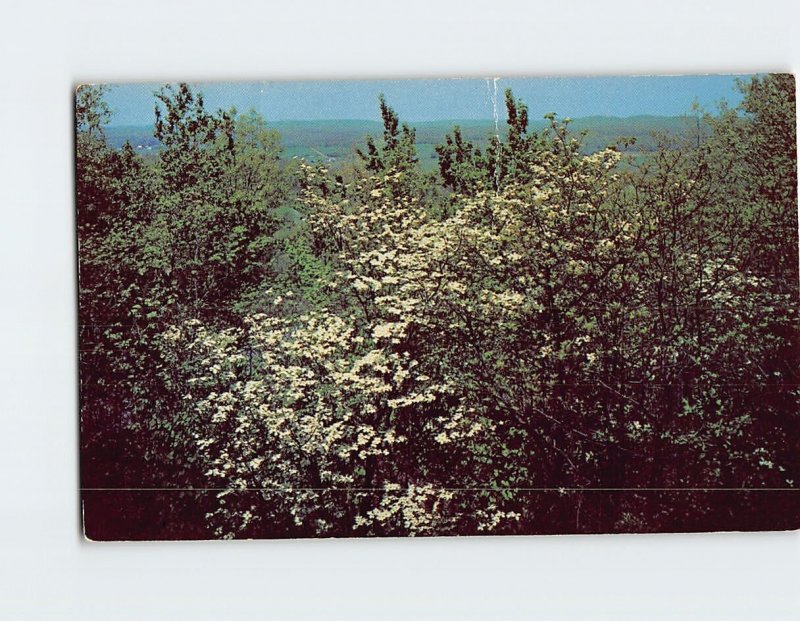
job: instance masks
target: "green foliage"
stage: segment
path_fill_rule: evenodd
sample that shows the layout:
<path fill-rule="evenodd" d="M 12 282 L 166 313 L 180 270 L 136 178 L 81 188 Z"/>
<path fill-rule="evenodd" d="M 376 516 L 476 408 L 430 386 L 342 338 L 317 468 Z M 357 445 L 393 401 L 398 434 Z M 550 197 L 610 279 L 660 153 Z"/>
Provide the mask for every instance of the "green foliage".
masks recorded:
<path fill-rule="evenodd" d="M 486 160 L 478 147 L 463 138 L 460 126 L 454 126 L 452 135 L 445 135 L 445 143 L 436 146 L 436 150 L 439 160 L 439 169 L 444 185 L 458 194 L 465 195 L 473 195 L 484 187 L 491 171 L 491 163 Z"/>
<path fill-rule="evenodd" d="M 75 128 L 76 136 L 83 139 L 104 138 L 104 127 L 110 119 L 111 111 L 104 99 L 104 95 L 108 92 L 109 87 L 105 85 L 82 85 L 76 90 L 75 103 Z"/>
<path fill-rule="evenodd" d="M 562 123 L 557 122 L 555 114 L 545 115 L 547 123 L 540 132 L 530 132 L 527 106 L 513 97 L 510 88 L 505 93 L 507 117 L 507 128 L 505 141 L 498 135 L 492 136 L 484 152 L 472 143 L 463 139 L 460 127 L 455 127 L 452 135 L 445 135 L 445 143 L 435 147 L 439 158 L 440 173 L 445 186 L 460 194 L 472 196 L 488 188 L 498 192 L 510 184 L 523 184 L 533 182 L 548 151 L 560 152 L 564 157 L 569 158 L 581 152 L 585 130 L 574 136 L 568 133 L 567 127 L 571 120 L 567 119 Z"/>
<path fill-rule="evenodd" d="M 760 269 L 779 282 L 781 292 L 795 292 L 798 279 L 798 247 L 789 231 L 795 231 L 797 226 L 797 148 L 795 86 L 794 75 L 780 74 L 753 79 L 742 87 L 745 96 L 741 107 L 745 113 L 743 139 L 737 154 L 747 163 L 743 181 L 748 185 L 748 198 L 754 205 L 754 245 L 761 251 L 754 258 Z M 787 231 L 786 235 L 775 235 L 774 231 Z"/>
<path fill-rule="evenodd" d="M 373 180 L 389 181 L 385 189 L 398 199 L 413 197 L 428 202 L 433 206 L 439 203 L 432 175 L 420 166 L 416 143 L 416 131 L 403 122 L 401 127 L 398 115 L 386 102 L 384 96 L 380 94 L 379 101 L 380 110 L 383 123 L 383 136 L 381 145 L 377 146 L 371 135 L 366 138 L 366 152 L 357 147 L 355 153 L 364 165 L 366 171 L 356 170 L 347 178 L 354 181 L 346 191 L 364 196 L 376 189 Z M 339 181 L 344 181 L 344 177 L 340 177 Z"/>
<path fill-rule="evenodd" d="M 195 95 L 186 83 L 182 83 L 176 88 L 169 85 L 162 88 L 156 95 L 159 104 L 155 108 L 154 136 L 164 145 L 159 157 L 164 188 L 168 192 L 183 192 L 202 197 L 217 192 L 225 170 L 232 164 L 234 143 L 232 113 L 221 112 L 212 115 L 205 110 L 202 94 Z"/>
<path fill-rule="evenodd" d="M 398 115 L 386 102 L 382 93 L 379 97 L 380 110 L 383 123 L 383 138 L 381 147 L 377 146 L 370 135 L 367 139 L 367 149 L 366 153 L 357 148 L 357 153 L 364 162 L 368 171 L 378 173 L 393 170 L 405 172 L 413 168 L 418 162 L 415 143 L 415 130 L 411 128 L 404 122 L 400 127 Z"/>

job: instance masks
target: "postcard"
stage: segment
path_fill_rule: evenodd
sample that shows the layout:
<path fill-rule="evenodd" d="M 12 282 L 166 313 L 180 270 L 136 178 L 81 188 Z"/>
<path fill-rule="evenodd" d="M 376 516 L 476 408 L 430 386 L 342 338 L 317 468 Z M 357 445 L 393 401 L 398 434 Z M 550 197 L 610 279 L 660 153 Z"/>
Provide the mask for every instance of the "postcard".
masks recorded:
<path fill-rule="evenodd" d="M 521 535 L 796 529 L 800 524 L 800 320 L 795 78 L 787 74 L 729 75 L 80 85 L 75 92 L 76 223 L 78 244 L 81 498 L 85 536 L 92 540 L 142 540 Z"/>

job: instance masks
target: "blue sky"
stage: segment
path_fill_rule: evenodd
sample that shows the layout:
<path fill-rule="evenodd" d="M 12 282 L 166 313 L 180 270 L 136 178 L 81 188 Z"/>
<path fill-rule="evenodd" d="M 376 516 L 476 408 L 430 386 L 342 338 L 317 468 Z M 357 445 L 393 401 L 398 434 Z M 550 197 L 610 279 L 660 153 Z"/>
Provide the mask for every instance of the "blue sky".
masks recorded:
<path fill-rule="evenodd" d="M 380 120 L 377 101 L 378 93 L 384 93 L 388 102 L 398 113 L 403 121 L 415 122 L 448 119 L 489 119 L 493 117 L 493 98 L 496 82 L 498 115 L 504 119 L 503 91 L 509 87 L 529 106 L 531 119 L 537 119 L 550 112 L 575 118 L 589 116 L 680 115 L 689 111 L 694 100 L 712 111 L 722 98 L 732 105 L 738 104 L 741 98 L 732 75 L 709 76 L 500 78 L 495 81 L 474 78 L 464 79 L 208 83 L 192 84 L 204 93 L 207 109 L 236 107 L 240 112 L 255 108 L 269 121 L 288 120 L 350 119 Z M 157 83 L 116 84 L 106 98 L 114 113 L 111 125 L 141 125 L 153 123 L 154 91 L 160 87 Z"/>

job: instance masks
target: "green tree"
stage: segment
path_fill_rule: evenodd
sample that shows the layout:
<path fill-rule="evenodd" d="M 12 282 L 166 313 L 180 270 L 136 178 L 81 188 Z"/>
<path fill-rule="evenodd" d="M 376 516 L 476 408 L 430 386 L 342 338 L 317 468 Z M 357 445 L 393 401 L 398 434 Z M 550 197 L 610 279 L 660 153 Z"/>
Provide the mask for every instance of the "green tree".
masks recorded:
<path fill-rule="evenodd" d="M 755 258 L 761 270 L 771 275 L 783 292 L 795 292 L 798 279 L 798 248 L 792 235 L 775 235 L 773 231 L 793 231 L 797 225 L 797 168 L 795 78 L 789 74 L 772 74 L 762 77 L 755 77 L 740 86 L 745 96 L 741 106 L 744 116 L 744 130 L 743 143 L 739 150 L 747 167 L 745 179 L 749 191 L 747 197 L 755 209 L 755 220 L 758 228 L 754 245 L 761 250 L 761 255 Z"/>
<path fill-rule="evenodd" d="M 233 112 L 220 111 L 215 115 L 205 110 L 202 93 L 195 94 L 185 82 L 175 87 L 169 84 L 156 93 L 156 97 L 154 135 L 164 145 L 159 153 L 164 189 L 168 192 L 188 192 L 204 197 L 219 192 L 219 185 L 225 170 L 231 165 L 233 146 Z"/>
<path fill-rule="evenodd" d="M 387 103 L 382 93 L 379 97 L 380 112 L 384 127 L 382 143 L 380 147 L 376 145 L 372 136 L 367 136 L 366 153 L 357 148 L 357 154 L 364 162 L 368 171 L 376 173 L 392 170 L 400 172 L 406 172 L 414 168 L 418 163 L 418 158 L 416 150 L 416 131 L 405 123 L 401 126 L 397 114 Z"/>
<path fill-rule="evenodd" d="M 435 149 L 438 156 L 439 170 L 445 187 L 460 195 L 474 195 L 479 191 L 487 187 L 491 169 L 490 163 L 483 155 L 480 148 L 476 147 L 469 141 L 464 139 L 459 126 L 454 126 L 452 135 L 446 134 L 444 143 L 436 146 Z"/>

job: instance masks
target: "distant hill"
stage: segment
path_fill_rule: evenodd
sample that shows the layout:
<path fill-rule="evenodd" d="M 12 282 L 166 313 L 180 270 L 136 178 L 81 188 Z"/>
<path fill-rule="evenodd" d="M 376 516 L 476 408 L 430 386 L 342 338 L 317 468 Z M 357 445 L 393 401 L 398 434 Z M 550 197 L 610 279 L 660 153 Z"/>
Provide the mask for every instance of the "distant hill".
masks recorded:
<path fill-rule="evenodd" d="M 312 121 L 278 121 L 269 123 L 270 127 L 280 132 L 284 158 L 301 157 L 311 161 L 345 161 L 354 157 L 354 147 L 364 144 L 367 135 L 378 137 L 382 134 L 382 126 L 380 122 L 361 120 L 316 120 Z M 640 152 L 653 150 L 656 145 L 653 133 L 681 134 L 691 129 L 696 120 L 689 117 L 636 116 L 627 118 L 596 116 L 575 119 L 569 124 L 573 132 L 587 131 L 583 146 L 586 152 L 593 152 L 616 143 L 620 137 L 632 137 L 637 140 L 632 150 Z M 444 142 L 445 136 L 458 124 L 465 139 L 484 147 L 495 132 L 494 120 L 447 120 L 439 121 L 409 123 L 415 128 L 420 159 L 426 168 L 436 167 L 435 145 Z M 143 155 L 156 154 L 161 144 L 154 138 L 152 126 L 111 126 L 106 129 L 107 140 L 112 147 L 119 148 L 127 141 Z M 547 126 L 548 120 L 537 120 L 530 123 L 531 131 L 538 131 Z M 500 122 L 500 135 L 505 135 L 505 122 Z"/>

